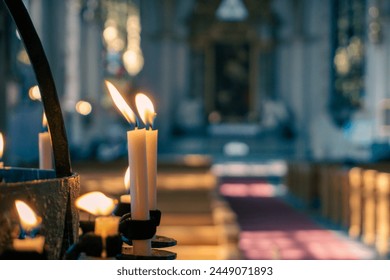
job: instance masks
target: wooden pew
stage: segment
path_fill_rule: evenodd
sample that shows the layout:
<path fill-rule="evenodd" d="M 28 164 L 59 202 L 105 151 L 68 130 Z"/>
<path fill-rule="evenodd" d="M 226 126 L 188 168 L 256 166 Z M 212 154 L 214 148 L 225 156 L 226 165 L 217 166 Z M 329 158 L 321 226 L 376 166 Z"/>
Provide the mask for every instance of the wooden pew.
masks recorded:
<path fill-rule="evenodd" d="M 350 212 L 350 216 L 349 235 L 354 238 L 359 238 L 361 234 L 362 230 L 362 174 L 363 170 L 358 167 L 353 167 L 349 172 L 349 178 L 350 194 L 349 198 Z"/>
<path fill-rule="evenodd" d="M 390 227 L 390 204 L 389 200 L 390 188 L 390 174 L 381 172 L 377 176 L 376 181 L 377 179 L 376 206 L 376 221 L 377 219 L 376 228 L 376 241 L 375 245 L 378 255 L 382 259 L 388 259 L 389 249 Z"/>

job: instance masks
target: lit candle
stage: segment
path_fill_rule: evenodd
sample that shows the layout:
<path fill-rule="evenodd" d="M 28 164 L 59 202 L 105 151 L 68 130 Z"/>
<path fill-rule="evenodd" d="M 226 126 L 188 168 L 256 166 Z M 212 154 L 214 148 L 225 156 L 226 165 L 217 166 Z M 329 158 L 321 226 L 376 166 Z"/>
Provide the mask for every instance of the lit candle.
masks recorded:
<path fill-rule="evenodd" d="M 48 126 L 46 116 L 47 115 L 43 114 L 42 124 L 44 132 L 39 133 L 39 168 L 42 169 L 53 169 L 53 160 L 51 138 L 50 134 L 48 131 Z"/>
<path fill-rule="evenodd" d="M 3 161 L 2 163 L 2 158 L 3 154 L 5 141 L 4 140 L 3 134 L 0 131 L 0 168 L 3 168 L 4 166 Z"/>
<path fill-rule="evenodd" d="M 35 251 L 39 253 L 42 253 L 44 249 L 45 238 L 42 236 L 35 236 L 34 231 L 40 227 L 41 218 L 37 216 L 33 210 L 24 202 L 20 200 L 16 200 L 15 204 L 20 220 L 20 224 L 24 234 L 21 234 L 22 239 L 13 239 L 13 246 L 14 250 L 19 251 Z"/>
<path fill-rule="evenodd" d="M 118 230 L 120 217 L 114 216 L 109 216 L 115 208 L 116 204 L 114 200 L 108 197 L 101 192 L 95 191 L 96 192 L 91 192 L 81 196 L 76 200 L 76 207 L 89 213 L 97 216 L 95 222 L 94 233 L 102 237 L 103 249 L 101 257 L 105 258 L 107 256 L 106 251 L 106 236 L 113 236 L 118 234 Z"/>
<path fill-rule="evenodd" d="M 145 133 L 146 129 L 140 129 L 136 128 L 131 130 L 127 131 L 128 149 L 129 167 L 131 175 L 130 180 L 131 208 L 131 215 L 133 220 L 149 220 L 148 193 L 147 174 L 146 170 L 147 166 Z M 136 118 L 134 113 L 118 91 L 110 82 L 106 81 L 106 85 L 115 104 L 132 127 L 136 125 Z M 132 240 L 134 255 L 141 255 L 146 256 L 151 255 L 151 240 Z"/>
<path fill-rule="evenodd" d="M 129 166 L 126 170 L 124 178 L 124 184 L 126 192 L 127 193 L 129 192 L 130 188 L 130 169 Z M 131 198 L 130 194 L 125 194 L 120 196 L 120 202 L 123 203 L 127 203 L 127 204 L 131 203 Z"/>
<path fill-rule="evenodd" d="M 93 215 L 98 216 L 105 216 L 111 214 L 115 207 L 115 201 L 107 196 L 101 192 L 97 191 L 93 191 L 83 195 L 77 198 L 75 202 L 76 207 Z"/>
<path fill-rule="evenodd" d="M 158 130 L 153 129 L 153 125 L 156 114 L 154 110 L 154 107 L 151 101 L 146 95 L 140 93 L 136 95 L 136 105 L 139 113 L 142 120 L 146 126 L 146 143 L 147 165 L 148 187 L 148 202 L 150 210 L 157 210 L 157 191 L 156 187 L 157 175 L 157 150 Z"/>

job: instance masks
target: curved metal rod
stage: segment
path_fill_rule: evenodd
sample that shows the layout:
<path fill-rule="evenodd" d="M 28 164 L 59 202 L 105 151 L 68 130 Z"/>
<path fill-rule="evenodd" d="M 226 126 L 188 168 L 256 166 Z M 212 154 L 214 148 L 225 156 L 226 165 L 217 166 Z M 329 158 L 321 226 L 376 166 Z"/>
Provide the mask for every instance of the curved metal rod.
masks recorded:
<path fill-rule="evenodd" d="M 40 90 L 45 113 L 48 121 L 52 142 L 56 174 L 57 178 L 62 177 L 71 176 L 72 173 L 70 160 L 68 142 L 63 117 L 52 73 L 41 42 L 26 8 L 21 0 L 4 0 L 7 7 L 17 27 L 34 70 L 38 85 Z"/>

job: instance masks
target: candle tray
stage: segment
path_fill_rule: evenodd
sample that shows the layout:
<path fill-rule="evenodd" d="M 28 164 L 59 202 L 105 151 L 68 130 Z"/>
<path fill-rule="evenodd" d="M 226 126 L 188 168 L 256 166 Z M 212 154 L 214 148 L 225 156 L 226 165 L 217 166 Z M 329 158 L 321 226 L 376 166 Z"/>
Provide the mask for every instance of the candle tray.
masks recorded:
<path fill-rule="evenodd" d="M 0 170 L 0 177 L 4 178 L 0 185 L 0 253 L 12 245 L 13 232 L 19 227 L 19 218 L 14 205 L 14 200 L 22 200 L 28 204 L 42 219 L 40 234 L 45 236 L 45 243 L 48 259 L 62 259 L 63 255 L 69 246 L 76 241 L 78 234 L 78 211 L 74 205 L 74 200 L 79 196 L 79 175 L 75 174 L 71 176 L 62 178 L 55 178 L 55 172 L 47 170 L 15 168 L 5 168 Z"/>

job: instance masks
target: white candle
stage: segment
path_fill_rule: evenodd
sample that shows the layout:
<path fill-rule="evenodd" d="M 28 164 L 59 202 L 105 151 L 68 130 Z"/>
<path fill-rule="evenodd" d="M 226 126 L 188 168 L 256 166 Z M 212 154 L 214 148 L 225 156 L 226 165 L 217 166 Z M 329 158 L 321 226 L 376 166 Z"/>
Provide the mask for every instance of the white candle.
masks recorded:
<path fill-rule="evenodd" d="M 111 236 L 117 235 L 118 233 L 118 229 L 120 217 L 114 216 L 100 216 L 95 219 L 95 224 L 94 233 L 97 235 L 101 236 L 102 240 L 102 250 L 101 255 L 102 259 L 107 257 L 106 244 L 106 237 Z"/>
<path fill-rule="evenodd" d="M 43 132 L 39 133 L 39 168 L 42 169 L 53 169 L 53 155 L 50 132 L 49 134 L 48 130 Z M 45 114 L 43 114 L 43 119 L 42 124 L 44 129 L 48 128 L 47 127 L 47 122 Z"/>
<path fill-rule="evenodd" d="M 150 220 L 148 201 L 148 185 L 146 167 L 147 167 L 146 156 L 146 152 L 145 129 L 135 129 L 127 132 L 128 142 L 128 150 L 129 164 L 131 176 L 130 183 L 130 192 L 132 196 L 131 203 L 131 209 L 132 219 L 137 220 Z M 133 253 L 136 255 L 145 255 L 143 256 L 151 255 L 151 240 L 133 240 Z"/>
<path fill-rule="evenodd" d="M 131 214 L 133 220 L 149 220 L 148 191 L 147 173 L 145 129 L 135 129 L 127 132 L 128 146 L 128 154 L 130 174 Z M 131 125 L 135 125 L 136 121 L 135 114 L 128 105 L 116 88 L 110 82 L 106 81 L 106 85 L 115 104 L 129 123 Z M 151 255 L 151 239 L 147 240 L 132 240 L 133 246 L 133 254 L 146 256 Z"/>
<path fill-rule="evenodd" d="M 158 134 L 158 130 L 153 130 L 152 128 L 156 114 L 155 113 L 154 107 L 150 99 L 146 95 L 142 93 L 138 93 L 136 96 L 136 103 L 140 116 L 148 129 L 146 130 L 145 135 L 146 146 L 147 162 L 148 189 L 148 202 L 150 210 L 157 210 L 157 189 L 156 185 L 157 181 L 157 152 Z"/>
<path fill-rule="evenodd" d="M 118 229 L 120 217 L 114 216 L 100 216 L 95 219 L 95 224 L 94 233 L 103 237 L 111 236 L 119 234 L 118 233 Z"/>
<path fill-rule="evenodd" d="M 35 251 L 39 253 L 42 253 L 44 249 L 45 239 L 43 236 L 38 236 L 38 237 L 22 239 L 14 239 L 13 242 L 13 249 L 17 251 Z"/>
<path fill-rule="evenodd" d="M 0 131 L 0 168 L 3 168 L 4 166 L 3 162 L 1 161 L 2 159 L 4 148 L 4 141 L 5 143 L 3 135 Z"/>
<path fill-rule="evenodd" d="M 43 236 L 31 237 L 27 234 L 38 227 L 39 227 L 41 219 L 40 217 L 36 215 L 34 211 L 24 202 L 20 200 L 15 200 L 15 206 L 20 219 L 20 223 L 22 230 L 26 231 L 27 235 L 25 239 L 13 239 L 13 246 L 14 250 L 19 251 L 35 251 L 39 253 L 42 253 L 44 249 L 45 239 Z"/>
<path fill-rule="evenodd" d="M 158 130 L 146 130 L 146 143 L 147 157 L 148 191 L 148 198 L 149 206 L 150 210 L 157 210 L 157 190 L 156 186 L 157 180 L 157 144 Z"/>

